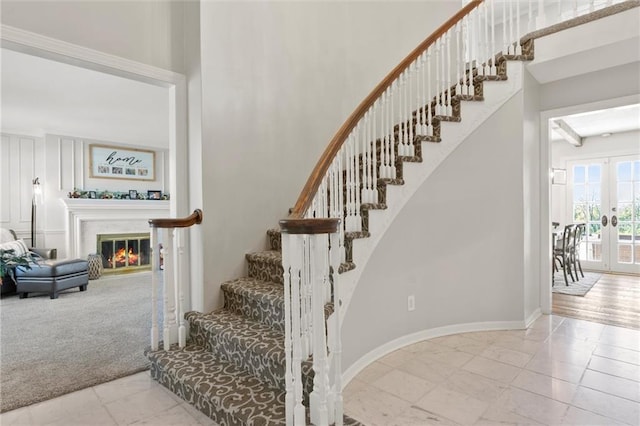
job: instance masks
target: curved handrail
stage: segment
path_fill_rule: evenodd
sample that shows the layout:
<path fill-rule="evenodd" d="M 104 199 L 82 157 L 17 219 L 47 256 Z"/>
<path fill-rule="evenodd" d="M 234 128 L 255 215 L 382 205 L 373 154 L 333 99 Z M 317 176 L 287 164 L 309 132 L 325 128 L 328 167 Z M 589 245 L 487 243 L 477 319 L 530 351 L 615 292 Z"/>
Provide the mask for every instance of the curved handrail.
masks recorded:
<path fill-rule="evenodd" d="M 360 104 L 338 130 L 323 153 L 308 179 L 298 199 L 289 216 L 290 219 L 296 219 L 303 218 L 306 211 L 310 206 L 317 191 L 334 158 L 337 154 L 350 133 L 372 105 L 381 96 L 412 62 L 416 60 L 425 50 L 485 0 L 472 0 L 421 43 L 398 64 L 372 91 Z"/>
<path fill-rule="evenodd" d="M 150 227 L 155 228 L 180 228 L 189 227 L 195 224 L 200 224 L 203 219 L 203 213 L 201 209 L 195 209 L 192 214 L 184 218 L 172 218 L 150 219 L 148 221 Z"/>

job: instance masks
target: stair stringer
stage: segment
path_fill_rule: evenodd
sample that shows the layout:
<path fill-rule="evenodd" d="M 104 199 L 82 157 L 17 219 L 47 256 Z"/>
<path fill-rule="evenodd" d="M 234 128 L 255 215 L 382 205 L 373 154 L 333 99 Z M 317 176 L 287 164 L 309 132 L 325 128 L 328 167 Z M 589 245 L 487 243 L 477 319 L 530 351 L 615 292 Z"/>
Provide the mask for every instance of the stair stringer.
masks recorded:
<path fill-rule="evenodd" d="M 348 310 L 352 297 L 370 258 L 378 244 L 402 209 L 429 177 L 457 147 L 461 145 L 477 128 L 494 114 L 508 101 L 523 89 L 525 66 L 524 61 L 507 61 L 507 81 L 483 81 L 484 101 L 465 101 L 461 103 L 461 122 L 441 122 L 441 143 L 422 142 L 422 163 L 404 162 L 404 185 L 387 185 L 386 210 L 369 210 L 369 238 L 353 239 L 353 262 L 356 268 L 340 274 L 340 292 L 341 307 L 340 314 L 343 319 Z"/>

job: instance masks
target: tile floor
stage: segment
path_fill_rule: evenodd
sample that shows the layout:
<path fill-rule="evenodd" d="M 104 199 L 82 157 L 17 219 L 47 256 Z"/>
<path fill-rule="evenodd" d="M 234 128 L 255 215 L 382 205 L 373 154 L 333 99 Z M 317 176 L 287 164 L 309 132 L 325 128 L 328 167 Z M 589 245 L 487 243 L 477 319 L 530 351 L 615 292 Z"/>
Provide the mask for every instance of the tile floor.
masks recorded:
<path fill-rule="evenodd" d="M 640 331 L 555 316 L 541 316 L 528 330 L 467 333 L 427 340 L 398 350 L 369 365 L 349 383 L 344 393 L 346 413 L 368 425 L 560 425 L 640 425 Z M 0 425 L 215 425 L 212 421 L 156 383 L 145 372 L 0 415 Z"/>

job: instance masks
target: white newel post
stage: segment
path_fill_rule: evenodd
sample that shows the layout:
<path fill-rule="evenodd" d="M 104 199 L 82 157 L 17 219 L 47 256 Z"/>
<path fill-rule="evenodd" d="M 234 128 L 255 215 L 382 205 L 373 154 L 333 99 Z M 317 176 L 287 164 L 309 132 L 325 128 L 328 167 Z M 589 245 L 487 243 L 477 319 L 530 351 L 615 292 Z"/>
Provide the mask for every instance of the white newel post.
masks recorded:
<path fill-rule="evenodd" d="M 302 403 L 304 389 L 301 365 L 303 361 L 312 360 L 307 355 L 313 355 L 313 365 L 314 375 L 313 388 L 309 396 L 309 415 L 313 425 L 322 426 L 332 423 L 342 424 L 341 367 L 340 363 L 341 349 L 339 332 L 340 328 L 337 278 L 340 261 L 340 218 L 308 218 L 303 219 L 287 219 L 280 222 L 282 233 L 282 252 L 285 306 L 285 401 L 286 425 L 304 425 L 306 421 L 305 408 Z M 325 316 L 326 302 L 333 303 L 334 311 L 329 321 L 332 326 L 328 328 Z M 311 341 L 312 353 L 304 355 L 303 346 L 305 341 Z M 300 325 L 310 313 L 311 327 L 304 329 Z M 310 287 L 310 304 L 303 290 Z M 303 304 L 312 312 L 302 312 Z M 330 377 L 330 371 L 336 373 Z"/>
<path fill-rule="evenodd" d="M 187 335 L 187 329 L 184 314 L 189 309 L 187 305 L 186 296 L 190 291 L 190 282 L 184 279 L 183 273 L 187 267 L 188 256 L 184 255 L 187 242 L 187 231 L 183 229 L 202 222 L 203 215 L 202 210 L 196 209 L 191 215 L 185 218 L 177 219 L 164 218 L 158 219 L 149 219 L 152 275 L 151 301 L 152 305 L 151 346 L 152 350 L 159 350 L 160 331 L 162 327 L 163 350 L 169 350 L 171 345 L 177 343 L 181 349 L 186 345 Z M 162 283 L 162 303 L 163 317 L 161 325 L 158 316 L 158 307 L 160 300 L 159 288 Z"/>

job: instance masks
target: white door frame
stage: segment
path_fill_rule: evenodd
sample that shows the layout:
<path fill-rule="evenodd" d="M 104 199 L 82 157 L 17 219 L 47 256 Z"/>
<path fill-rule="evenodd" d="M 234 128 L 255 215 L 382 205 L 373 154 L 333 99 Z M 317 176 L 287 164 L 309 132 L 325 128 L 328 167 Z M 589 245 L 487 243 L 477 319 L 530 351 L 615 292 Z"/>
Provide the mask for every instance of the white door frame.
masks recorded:
<path fill-rule="evenodd" d="M 170 215 L 174 217 L 182 217 L 190 214 L 188 177 L 187 110 L 187 85 L 185 75 L 70 43 L 6 25 L 0 25 L 0 38 L 2 47 L 8 49 L 88 69 L 168 88 L 169 92 L 169 173 Z M 202 261 L 202 250 L 195 250 L 191 254 L 187 243 L 185 256 L 190 262 L 190 267 L 183 272 L 183 278 L 191 281 L 191 296 L 186 305 L 191 306 L 193 300 L 201 301 L 203 290 Z"/>
<path fill-rule="evenodd" d="M 580 104 L 556 109 L 540 111 L 540 213 L 539 237 L 540 241 L 540 306 L 543 314 L 551 314 L 552 307 L 551 276 L 551 170 L 551 151 L 550 146 L 551 142 L 550 129 L 548 124 L 550 119 L 554 117 L 622 106 L 640 102 L 640 95 L 632 95 L 623 97 L 604 100 L 585 104 Z"/>

